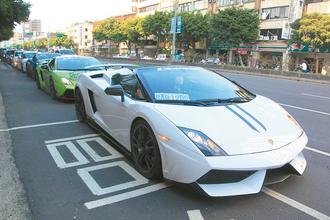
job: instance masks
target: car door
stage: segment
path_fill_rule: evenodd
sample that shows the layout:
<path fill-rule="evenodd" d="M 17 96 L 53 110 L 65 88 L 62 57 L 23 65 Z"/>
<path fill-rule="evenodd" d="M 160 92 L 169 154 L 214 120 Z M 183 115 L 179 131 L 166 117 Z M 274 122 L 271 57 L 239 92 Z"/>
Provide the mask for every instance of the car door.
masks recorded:
<path fill-rule="evenodd" d="M 127 76 L 114 80 L 114 76 L 110 86 L 114 85 L 119 84 L 123 87 L 125 97 L 123 102 L 121 101 L 121 97 L 119 96 L 104 95 L 100 96 L 99 100 L 94 100 L 97 102 L 96 105 L 99 109 L 100 116 L 103 122 L 107 127 L 112 137 L 114 138 L 127 149 L 130 150 L 130 130 L 131 122 L 134 116 L 134 107 L 141 101 L 145 100 L 141 87 L 137 78 L 135 74 Z"/>
<path fill-rule="evenodd" d="M 46 90 L 49 91 L 50 85 L 51 75 L 55 68 L 55 58 L 51 60 L 48 64 L 48 71 L 47 69 L 43 69 L 43 71 L 41 71 L 41 73 L 40 77 L 44 85 Z"/>

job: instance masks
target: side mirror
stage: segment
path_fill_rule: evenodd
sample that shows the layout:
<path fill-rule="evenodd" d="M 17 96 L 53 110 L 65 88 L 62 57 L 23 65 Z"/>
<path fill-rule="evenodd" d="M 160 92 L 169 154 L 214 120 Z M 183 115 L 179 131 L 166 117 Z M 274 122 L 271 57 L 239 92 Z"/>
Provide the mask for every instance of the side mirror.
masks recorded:
<path fill-rule="evenodd" d="M 107 87 L 104 91 L 107 95 L 116 96 L 121 96 L 121 101 L 124 102 L 124 93 L 123 89 L 121 85 L 114 85 L 110 87 Z"/>
<path fill-rule="evenodd" d="M 48 70 L 49 70 L 49 68 L 48 64 L 41 64 L 41 69 Z"/>

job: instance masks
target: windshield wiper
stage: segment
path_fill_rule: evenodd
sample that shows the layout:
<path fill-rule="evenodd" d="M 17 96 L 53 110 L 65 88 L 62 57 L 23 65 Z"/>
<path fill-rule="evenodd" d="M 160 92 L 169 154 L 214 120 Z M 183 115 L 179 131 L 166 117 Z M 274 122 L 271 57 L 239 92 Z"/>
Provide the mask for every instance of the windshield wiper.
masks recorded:
<path fill-rule="evenodd" d="M 249 99 L 245 98 L 237 97 L 233 97 L 235 98 L 219 99 L 205 99 L 195 100 L 197 101 L 207 103 L 241 103 L 249 101 Z"/>
<path fill-rule="evenodd" d="M 207 106 L 207 103 L 200 101 L 183 100 L 155 100 L 156 103 L 161 103 L 176 104 L 191 105 L 198 105 Z"/>

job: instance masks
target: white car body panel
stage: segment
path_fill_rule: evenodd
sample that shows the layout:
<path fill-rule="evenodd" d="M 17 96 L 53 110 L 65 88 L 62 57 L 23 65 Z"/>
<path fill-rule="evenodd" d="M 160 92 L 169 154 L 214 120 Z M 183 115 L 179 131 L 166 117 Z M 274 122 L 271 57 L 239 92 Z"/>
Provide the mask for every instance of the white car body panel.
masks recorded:
<path fill-rule="evenodd" d="M 148 122 L 158 140 L 164 178 L 183 183 L 193 183 L 212 170 L 243 171 L 256 171 L 254 174 L 238 182 L 222 184 L 198 184 L 209 196 L 224 196 L 250 194 L 259 192 L 265 179 L 266 170 L 280 168 L 290 163 L 301 175 L 306 167 L 306 161 L 301 153 L 307 143 L 307 138 L 304 132 L 296 125 L 289 120 L 286 112 L 279 105 L 265 97 L 257 96 L 253 101 L 233 105 L 204 107 L 200 106 L 191 106 L 160 104 L 134 100 L 126 96 L 123 103 L 120 97 L 106 95 L 104 90 L 111 85 L 111 76 L 116 73 L 126 74 L 127 68 L 119 70 L 97 71 L 81 74 L 77 81 L 77 86 L 82 91 L 86 113 L 93 120 L 105 131 L 120 143 L 126 150 L 130 151 L 130 131 L 133 121 L 137 118 L 142 118 Z M 229 156 L 205 156 L 196 146 L 178 127 L 185 127 L 203 132 L 224 150 Z M 94 114 L 89 97 L 88 90 L 93 91 L 97 110 Z M 165 142 L 159 139 L 158 135 L 168 136 L 169 140 Z M 104 74 L 94 79 L 89 76 Z"/>

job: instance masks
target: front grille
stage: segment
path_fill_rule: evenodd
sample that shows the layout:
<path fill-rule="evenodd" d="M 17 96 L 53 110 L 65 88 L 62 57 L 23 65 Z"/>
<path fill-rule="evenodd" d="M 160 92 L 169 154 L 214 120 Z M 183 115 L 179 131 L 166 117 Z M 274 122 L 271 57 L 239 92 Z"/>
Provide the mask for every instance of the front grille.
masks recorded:
<path fill-rule="evenodd" d="M 236 171 L 218 170 L 211 170 L 203 176 L 196 181 L 200 184 L 220 184 L 237 182 L 241 181 L 248 177 L 256 172 L 257 171 Z"/>
<path fill-rule="evenodd" d="M 265 178 L 264 185 L 269 185 L 281 182 L 285 180 L 293 174 L 293 171 L 290 165 L 288 164 L 280 168 L 267 170 L 266 176 Z"/>

